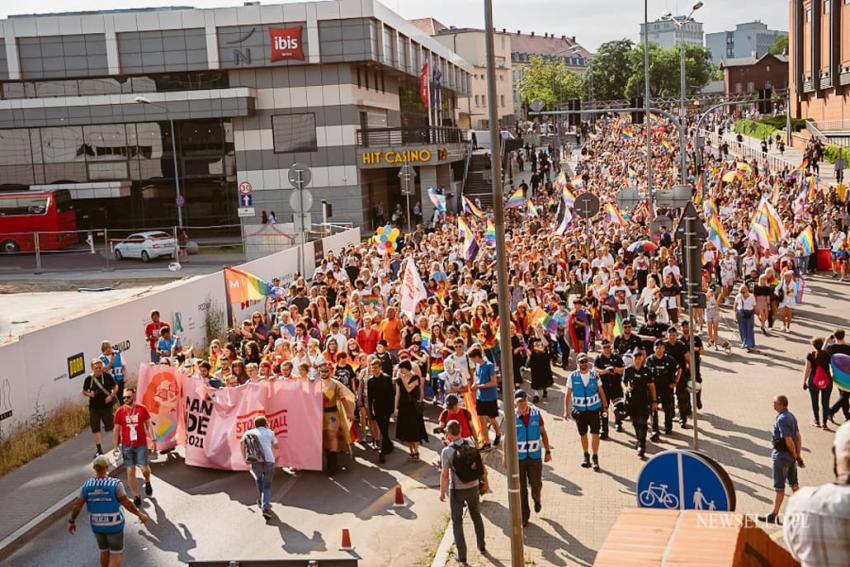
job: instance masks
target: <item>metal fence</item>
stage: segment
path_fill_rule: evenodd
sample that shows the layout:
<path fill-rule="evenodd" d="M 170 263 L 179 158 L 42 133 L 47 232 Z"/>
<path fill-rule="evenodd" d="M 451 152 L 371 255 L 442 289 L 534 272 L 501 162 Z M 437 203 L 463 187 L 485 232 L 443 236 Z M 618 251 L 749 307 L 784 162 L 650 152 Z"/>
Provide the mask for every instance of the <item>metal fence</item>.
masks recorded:
<path fill-rule="evenodd" d="M 757 158 L 761 164 L 766 163 L 771 172 L 777 172 L 786 169 L 792 169 L 796 168 L 798 164 L 794 164 L 782 157 L 770 154 L 764 154 L 760 146 L 748 142 L 746 136 L 743 142 L 738 142 L 733 134 L 729 133 L 721 137 L 715 132 L 704 130 L 700 130 L 700 137 L 711 141 L 712 149 L 716 152 L 721 142 L 726 142 L 729 144 L 730 152 L 734 153 L 746 158 Z"/>

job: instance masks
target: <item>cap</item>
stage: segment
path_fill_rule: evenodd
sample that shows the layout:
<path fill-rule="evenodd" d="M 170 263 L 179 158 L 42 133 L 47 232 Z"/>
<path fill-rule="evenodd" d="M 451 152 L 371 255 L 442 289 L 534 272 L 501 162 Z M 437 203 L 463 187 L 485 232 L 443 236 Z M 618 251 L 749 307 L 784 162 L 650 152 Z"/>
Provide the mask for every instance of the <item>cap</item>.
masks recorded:
<path fill-rule="evenodd" d="M 664 346 L 664 341 L 661 339 L 657 339 L 654 341 L 654 345 L 655 347 Z"/>
<path fill-rule="evenodd" d="M 95 457 L 92 463 L 92 468 L 103 469 L 108 469 L 110 465 L 109 458 L 105 455 L 99 455 Z"/>
<path fill-rule="evenodd" d="M 667 330 L 667 333 L 677 333 L 678 331 L 676 327 L 671 325 Z"/>
<path fill-rule="evenodd" d="M 385 339 L 380 339 L 377 344 L 385 347 L 389 344 L 388 343 Z"/>
<path fill-rule="evenodd" d="M 524 390 L 520 388 L 515 391 L 514 398 L 518 400 L 523 399 L 527 399 L 527 392 Z"/>
<path fill-rule="evenodd" d="M 586 361 L 588 360 L 588 358 L 587 354 L 583 353 L 580 353 L 577 357 L 577 362 Z"/>
<path fill-rule="evenodd" d="M 837 429 L 834 439 L 833 444 L 834 451 L 837 459 L 841 460 L 843 455 L 850 454 L 850 422 L 846 422 Z"/>

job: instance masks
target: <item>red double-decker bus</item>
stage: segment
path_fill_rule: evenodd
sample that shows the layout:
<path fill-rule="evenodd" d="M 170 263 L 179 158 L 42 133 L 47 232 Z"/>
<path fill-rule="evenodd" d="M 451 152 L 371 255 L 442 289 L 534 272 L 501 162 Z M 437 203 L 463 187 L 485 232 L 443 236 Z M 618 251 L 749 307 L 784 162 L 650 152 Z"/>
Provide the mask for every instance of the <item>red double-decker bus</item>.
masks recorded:
<path fill-rule="evenodd" d="M 78 242 L 76 230 L 76 215 L 70 193 L 66 188 L 50 191 L 34 191 L 0 192 L 0 253 L 7 254 L 36 251 L 35 232 L 39 233 L 38 244 L 40 250 L 54 250 L 68 247 Z"/>

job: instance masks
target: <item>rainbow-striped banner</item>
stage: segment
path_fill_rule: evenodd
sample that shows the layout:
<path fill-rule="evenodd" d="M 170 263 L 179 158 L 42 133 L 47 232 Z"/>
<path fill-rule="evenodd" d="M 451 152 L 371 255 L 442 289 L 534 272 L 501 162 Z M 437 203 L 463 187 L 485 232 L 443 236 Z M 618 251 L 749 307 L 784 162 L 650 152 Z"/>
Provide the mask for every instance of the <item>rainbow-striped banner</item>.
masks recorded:
<path fill-rule="evenodd" d="M 815 244 L 811 225 L 809 225 L 796 237 L 796 241 L 802 249 L 804 256 L 809 256 L 813 254 L 815 249 Z"/>
<path fill-rule="evenodd" d="M 625 226 L 627 223 L 615 205 L 611 203 L 606 203 L 604 208 L 608 222 L 620 226 Z"/>
<path fill-rule="evenodd" d="M 504 208 L 518 208 L 523 206 L 525 202 L 524 194 L 521 187 L 515 190 L 510 196 Z"/>
<path fill-rule="evenodd" d="M 272 288 L 271 284 L 250 273 L 236 269 L 227 267 L 224 270 L 225 281 L 229 302 L 232 304 L 240 304 L 260 300 L 272 294 Z"/>
<path fill-rule="evenodd" d="M 716 248 L 722 252 L 724 252 L 732 248 L 731 243 L 721 222 L 718 216 L 714 215 L 708 220 L 708 239 L 714 244 Z"/>

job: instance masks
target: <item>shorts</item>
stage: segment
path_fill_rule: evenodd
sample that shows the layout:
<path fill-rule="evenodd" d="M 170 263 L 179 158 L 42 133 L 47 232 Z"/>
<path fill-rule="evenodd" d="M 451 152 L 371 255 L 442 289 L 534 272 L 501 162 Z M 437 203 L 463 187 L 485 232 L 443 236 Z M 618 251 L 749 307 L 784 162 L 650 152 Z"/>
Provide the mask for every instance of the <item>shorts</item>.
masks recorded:
<path fill-rule="evenodd" d="M 586 435 L 589 429 L 592 434 L 599 434 L 600 430 L 600 414 L 599 410 L 594 410 L 592 411 L 578 411 L 575 415 L 575 419 L 579 435 L 583 436 Z"/>
<path fill-rule="evenodd" d="M 491 418 L 498 418 L 498 402 L 494 400 L 495 401 L 490 401 L 476 400 L 476 410 L 479 416 Z"/>
<path fill-rule="evenodd" d="M 117 532 L 109 533 L 94 532 L 95 537 L 100 551 L 105 552 L 107 551 L 111 554 L 118 554 L 123 553 L 124 541 L 124 535 L 123 530 Z"/>
<path fill-rule="evenodd" d="M 112 408 L 94 408 L 90 406 L 89 411 L 91 431 L 95 433 L 101 432 L 101 424 L 103 424 L 103 429 L 108 432 L 112 432 L 114 424 Z"/>
<path fill-rule="evenodd" d="M 798 482 L 797 468 L 796 461 L 787 453 L 781 453 L 772 459 L 773 486 L 776 491 L 784 490 L 786 483 L 792 487 L 797 486 Z"/>
<path fill-rule="evenodd" d="M 124 466 L 135 466 L 144 467 L 149 465 L 149 454 L 147 445 L 125 445 L 121 444 L 121 451 L 124 463 Z"/>

